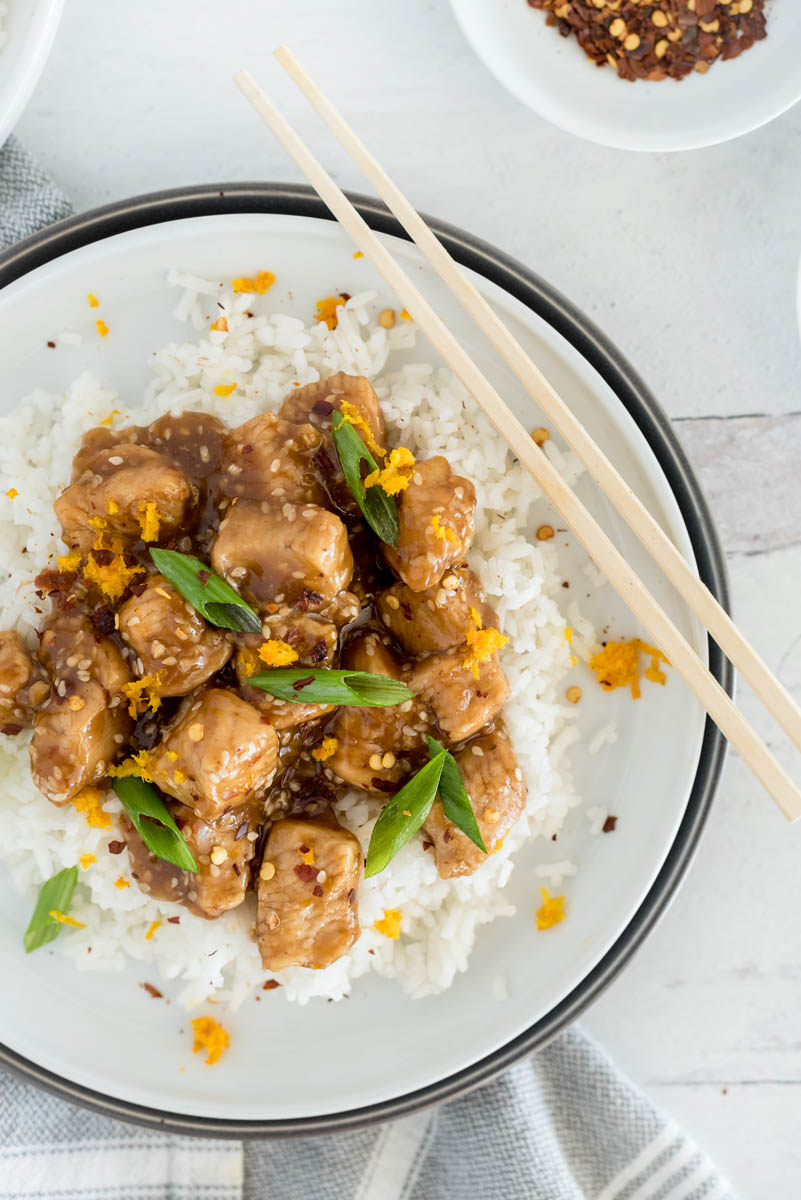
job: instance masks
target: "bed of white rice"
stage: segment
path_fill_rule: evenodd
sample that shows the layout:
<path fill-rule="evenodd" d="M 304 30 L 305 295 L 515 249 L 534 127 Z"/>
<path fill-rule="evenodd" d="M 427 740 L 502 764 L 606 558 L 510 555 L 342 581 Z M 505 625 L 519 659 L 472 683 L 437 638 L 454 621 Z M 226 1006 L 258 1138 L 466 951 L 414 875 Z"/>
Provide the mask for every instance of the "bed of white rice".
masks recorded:
<path fill-rule="evenodd" d="M 533 540 L 538 492 L 447 370 L 407 363 L 416 336 L 405 320 L 388 332 L 377 323 L 374 293 L 351 298 L 334 332 L 270 310 L 269 297 L 237 296 L 217 283 L 177 274 L 169 281 L 182 291 L 176 314 L 188 324 L 187 341 L 169 345 L 152 356 L 153 380 L 135 410 L 88 374 L 76 380 L 65 395 L 33 394 L 0 427 L 0 534 L 4 551 L 0 589 L 0 628 L 18 627 L 33 645 L 39 614 L 32 579 L 54 555 L 64 552 L 53 515 L 53 500 L 69 480 L 72 458 L 83 431 L 113 414 L 114 425 L 149 422 L 169 410 L 202 409 L 235 424 L 281 401 L 289 388 L 343 370 L 370 376 L 381 399 L 393 443 L 404 443 L 422 458 L 441 453 L 475 484 L 478 501 L 475 539 L 469 556 L 498 612 L 500 628 L 511 638 L 501 657 L 512 688 L 505 714 L 528 785 L 528 807 L 499 850 L 470 878 L 440 881 L 432 857 L 415 838 L 381 875 L 363 883 L 359 892 L 362 935 L 350 953 L 324 971 L 290 968 L 279 976 L 287 998 L 303 1003 L 316 996 L 338 999 L 368 970 L 392 977 L 414 997 L 445 989 L 467 964 L 478 926 L 515 911 L 503 894 L 518 850 L 526 840 L 555 833 L 578 800 L 572 787 L 567 751 L 577 734 L 570 718 L 576 714 L 562 699 L 571 653 L 564 635 L 566 621 L 557 601 L 561 582 L 554 545 Z M 215 921 L 203 921 L 176 905 L 147 898 L 135 884 L 118 889 L 117 880 L 131 880 L 127 854 L 111 855 L 106 846 L 117 836 L 118 801 L 112 794 L 105 805 L 115 824 L 109 832 L 95 829 L 71 807 L 55 808 L 32 786 L 26 737 L 3 738 L 0 748 L 2 839 L 0 855 L 10 867 L 15 885 L 33 901 L 43 880 L 90 852 L 98 861 L 82 873 L 71 912 L 87 928 L 66 930 L 53 946 L 83 969 L 106 970 L 141 962 L 153 983 L 176 981 L 169 993 L 191 1007 L 213 994 L 233 1007 L 266 979 L 252 937 L 253 901 Z M 367 847 L 378 804 L 355 791 L 339 802 L 339 817 Z M 373 928 L 386 909 L 402 910 L 402 937 L 391 940 Z M 548 880 L 555 886 L 575 872 L 574 863 L 551 864 Z M 545 450 L 572 479 L 579 471 L 550 441 Z M 209 332 L 210 322 L 225 314 L 229 332 Z M 237 382 L 232 396 L 216 397 L 214 387 Z M 162 923 L 150 940 L 144 936 L 155 920 Z"/>

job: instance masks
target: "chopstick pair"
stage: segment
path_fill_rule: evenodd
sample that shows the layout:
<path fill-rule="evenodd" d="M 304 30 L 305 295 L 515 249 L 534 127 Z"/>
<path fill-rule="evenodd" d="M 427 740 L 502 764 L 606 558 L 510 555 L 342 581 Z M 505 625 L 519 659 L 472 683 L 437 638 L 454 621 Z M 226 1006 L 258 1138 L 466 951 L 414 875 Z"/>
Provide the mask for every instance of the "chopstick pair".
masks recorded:
<path fill-rule="evenodd" d="M 571 529 L 608 580 L 669 660 L 790 822 L 801 818 L 801 792 L 618 550 L 544 454 L 388 250 L 247 71 L 235 75 L 236 84 L 354 241 L 406 308 Z M 472 317 L 571 448 L 713 638 L 751 686 L 796 748 L 801 749 L 801 710 L 713 596 L 474 285 L 286 47 L 274 54 L 367 178 L 458 301 Z"/>

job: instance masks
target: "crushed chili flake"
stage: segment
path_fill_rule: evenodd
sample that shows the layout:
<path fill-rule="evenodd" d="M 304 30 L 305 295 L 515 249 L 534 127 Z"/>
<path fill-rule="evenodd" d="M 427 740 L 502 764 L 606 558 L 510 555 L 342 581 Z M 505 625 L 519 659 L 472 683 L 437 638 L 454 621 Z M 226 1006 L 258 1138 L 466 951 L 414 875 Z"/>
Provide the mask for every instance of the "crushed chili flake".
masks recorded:
<path fill-rule="evenodd" d="M 317 884 L 313 889 L 312 894 L 317 898 L 322 898 L 324 894 L 324 890 L 321 885 Z"/>
<path fill-rule="evenodd" d="M 427 841 L 423 841 L 422 846 L 425 851 L 429 850 L 433 848 L 434 843 Z"/>
<path fill-rule="evenodd" d="M 258 656 L 268 667 L 275 668 L 287 666 L 296 661 L 299 656 L 290 644 L 283 640 L 270 638 L 258 649 Z"/>
<path fill-rule="evenodd" d="M 527 0 L 529 7 L 547 12 L 546 24 L 556 28 L 564 38 L 574 34 L 588 59 L 600 67 L 612 65 L 620 78 L 632 82 L 638 80 L 659 81 L 669 78 L 680 81 L 693 72 L 705 74 L 713 62 L 733 59 L 767 36 L 764 0 L 652 0 L 648 5 L 638 0 Z"/>
<path fill-rule="evenodd" d="M 167 918 L 168 923 L 175 924 L 180 924 L 180 916 L 175 916 Z"/>
<path fill-rule="evenodd" d="M 399 938 L 402 919 L 402 910 L 398 909 L 385 909 L 383 918 L 374 922 L 374 927 L 376 931 L 383 934 L 389 939 L 396 940 Z"/>
<path fill-rule="evenodd" d="M 230 1045 L 230 1038 L 226 1029 L 211 1017 L 199 1017 L 192 1020 L 191 1024 L 194 1036 L 193 1053 L 207 1051 L 206 1065 L 214 1065 Z"/>
<path fill-rule="evenodd" d="M 163 998 L 163 993 L 153 985 L 147 982 L 144 982 L 139 985 L 153 998 Z"/>
<path fill-rule="evenodd" d="M 313 848 L 304 845 L 299 848 L 298 852 L 306 865 L 313 865 L 315 861 L 315 856 Z"/>
<path fill-rule="evenodd" d="M 544 886 L 540 891 L 543 899 L 543 903 L 536 913 L 536 926 L 539 931 L 543 931 L 553 927 L 563 921 L 565 917 L 564 906 L 564 896 L 552 897 Z"/>
<path fill-rule="evenodd" d="M 126 847 L 126 842 L 119 840 L 113 840 L 108 843 L 107 849 L 109 853 L 113 855 L 119 855 Z"/>
<path fill-rule="evenodd" d="M 602 827 L 602 832 L 607 833 L 615 831 L 618 819 L 617 816 L 610 815 L 606 818 Z"/>
<path fill-rule="evenodd" d="M 622 687 L 630 687 L 633 699 L 637 699 L 641 697 L 640 680 L 641 674 L 649 681 L 665 685 L 667 680 L 659 664 L 670 665 L 669 660 L 661 651 L 637 638 L 627 641 L 609 642 L 605 644 L 602 650 L 590 658 L 589 664 L 602 688 L 609 691 Z M 650 663 L 643 672 L 641 664 L 641 656 L 650 657 Z"/>
<path fill-rule="evenodd" d="M 295 866 L 294 870 L 297 876 L 304 882 L 308 883 L 316 880 L 318 872 L 316 867 L 303 863 Z"/>
<path fill-rule="evenodd" d="M 262 990 L 267 991 L 277 989 L 282 985 L 276 979 L 271 979 L 264 982 Z"/>

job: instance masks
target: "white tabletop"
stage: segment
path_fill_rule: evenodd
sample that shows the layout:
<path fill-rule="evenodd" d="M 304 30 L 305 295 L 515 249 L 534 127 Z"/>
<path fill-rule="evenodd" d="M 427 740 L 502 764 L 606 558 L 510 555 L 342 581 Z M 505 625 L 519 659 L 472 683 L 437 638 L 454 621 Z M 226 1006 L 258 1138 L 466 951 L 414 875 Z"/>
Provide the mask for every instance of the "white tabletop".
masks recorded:
<path fill-rule="evenodd" d="M 593 317 L 639 369 L 671 416 L 706 489 L 727 549 L 737 619 L 789 687 L 801 698 L 801 638 L 798 621 L 801 574 L 801 355 L 795 311 L 796 268 L 801 247 L 801 106 L 757 133 L 724 146 L 682 155 L 641 156 L 598 148 L 550 128 L 505 93 L 473 55 L 453 21 L 447 0 L 295 0 L 168 0 L 106 5 L 88 0 L 70 0 L 52 57 L 18 133 L 81 209 L 152 189 L 216 180 L 297 180 L 297 174 L 228 82 L 242 65 L 264 79 L 344 186 L 368 190 L 268 56 L 282 40 L 291 44 L 419 207 L 485 238 L 536 270 Z M 615 1058 L 716 1156 L 744 1197 L 796 1200 L 801 1190 L 801 968 L 799 830 L 788 829 L 738 760 L 731 758 L 694 867 L 670 911 L 634 961 L 583 1021 Z M 743 689 L 741 704 L 789 765 L 787 749 Z"/>

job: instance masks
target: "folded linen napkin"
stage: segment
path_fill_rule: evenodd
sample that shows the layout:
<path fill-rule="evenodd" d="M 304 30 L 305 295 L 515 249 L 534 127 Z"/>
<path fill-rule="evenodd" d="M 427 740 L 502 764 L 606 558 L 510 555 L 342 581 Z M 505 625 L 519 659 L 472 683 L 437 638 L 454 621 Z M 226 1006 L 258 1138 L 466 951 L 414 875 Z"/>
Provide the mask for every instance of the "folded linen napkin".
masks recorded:
<path fill-rule="evenodd" d="M 615 1070 L 603 1053 L 575 1028 L 536 1055 L 472 1094 L 434 1109 L 360 1131 L 309 1138 L 246 1142 L 181 1137 L 146 1130 L 82 1110 L 0 1071 L 0 1200 L 308 1200 L 513 1200 L 731 1200 L 732 1193 L 711 1162 Z M 13 138 L 0 152 L 0 250 L 70 212 L 69 201 Z"/>
<path fill-rule="evenodd" d="M 72 210 L 68 198 L 48 177 L 13 136 L 0 149 L 0 250 L 5 249 L 43 227 L 69 215 Z"/>
<path fill-rule="evenodd" d="M 360 1131 L 298 1139 L 244 1142 L 179 1137 L 145 1130 L 87 1112 L 0 1073 L 0 1200 L 307 1200 L 471 1200 L 733 1200 L 733 1193 L 706 1156 L 621 1076 L 598 1048 L 574 1028 L 539 1053 L 468 1096 L 433 1109 Z"/>

